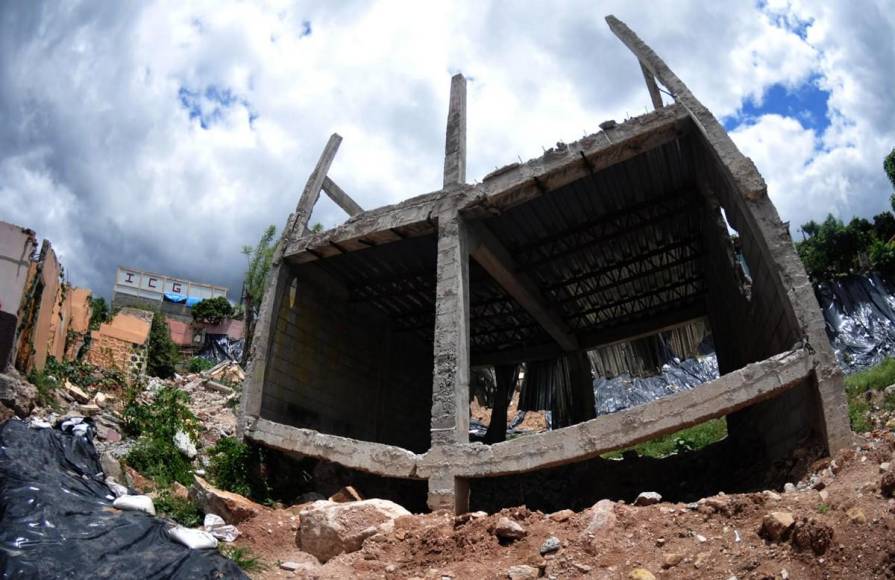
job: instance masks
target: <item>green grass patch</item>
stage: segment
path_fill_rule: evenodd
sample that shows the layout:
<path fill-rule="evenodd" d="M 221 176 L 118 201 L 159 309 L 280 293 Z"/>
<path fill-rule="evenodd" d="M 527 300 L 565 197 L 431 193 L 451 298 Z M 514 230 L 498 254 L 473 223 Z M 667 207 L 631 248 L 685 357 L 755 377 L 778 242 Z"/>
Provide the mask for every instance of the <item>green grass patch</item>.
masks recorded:
<path fill-rule="evenodd" d="M 895 358 L 887 358 L 875 366 L 860 372 L 850 375 L 845 378 L 846 393 L 848 401 L 848 413 L 852 429 L 857 432 L 869 432 L 873 427 L 870 417 L 872 409 L 866 394 L 871 391 L 881 391 L 886 387 L 895 383 Z M 895 396 L 887 396 L 882 403 L 887 410 L 895 410 Z"/>
<path fill-rule="evenodd" d="M 237 547 L 223 544 L 219 544 L 219 551 L 226 557 L 232 560 L 245 572 L 256 572 L 261 571 L 267 568 L 265 564 L 247 548 L 241 547 Z"/>
<path fill-rule="evenodd" d="M 625 451 L 632 450 L 643 456 L 657 458 L 665 457 L 673 453 L 689 451 L 700 449 L 723 439 L 727 436 L 727 430 L 726 419 L 722 417 L 670 434 L 645 442 L 631 448 L 611 452 L 601 456 L 608 459 L 620 459 Z"/>
<path fill-rule="evenodd" d="M 188 527 L 197 527 L 202 524 L 204 519 L 202 511 L 190 500 L 175 496 L 170 490 L 160 492 L 154 500 L 154 504 L 159 514 L 170 518 L 182 525 Z"/>
<path fill-rule="evenodd" d="M 210 461 L 208 471 L 211 480 L 214 484 L 222 489 L 243 495 L 261 503 L 268 503 L 271 491 L 267 483 L 261 475 L 261 465 L 263 461 L 262 450 L 257 447 L 251 446 L 233 437 L 222 437 L 209 452 Z"/>
<path fill-rule="evenodd" d="M 189 361 L 187 366 L 189 373 L 200 373 L 210 369 L 216 365 L 214 363 L 208 360 L 201 357 L 192 357 Z"/>
<path fill-rule="evenodd" d="M 123 415 L 125 428 L 128 433 L 140 436 L 136 444 L 126 457 L 127 463 L 142 474 L 151 478 L 158 484 L 164 487 L 176 481 L 189 486 L 192 482 L 192 462 L 178 450 L 174 443 L 174 436 L 179 431 L 185 431 L 195 442 L 198 438 L 199 421 L 187 406 L 189 395 L 173 386 L 165 386 L 158 392 L 152 401 L 144 401 L 141 397 L 141 387 L 136 387 L 128 391 Z"/>

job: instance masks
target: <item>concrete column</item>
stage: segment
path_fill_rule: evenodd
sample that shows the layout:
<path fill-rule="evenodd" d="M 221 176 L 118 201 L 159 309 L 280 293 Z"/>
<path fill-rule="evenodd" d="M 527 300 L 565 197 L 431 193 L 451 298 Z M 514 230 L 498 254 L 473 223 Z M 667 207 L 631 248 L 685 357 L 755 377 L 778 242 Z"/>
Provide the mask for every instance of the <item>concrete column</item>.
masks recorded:
<path fill-rule="evenodd" d="M 438 239 L 435 330 L 434 339 L 434 361 L 431 424 L 431 447 L 445 446 L 468 442 L 469 414 L 469 281 L 467 231 L 466 224 L 456 212 L 438 217 Z M 456 481 L 449 472 L 429 479 L 429 508 L 434 509 L 459 509 L 465 511 L 463 504 L 468 503 L 468 493 L 463 491 L 464 485 Z"/>
<path fill-rule="evenodd" d="M 458 74 L 452 77 L 446 135 L 445 149 L 444 178 L 443 184 L 445 188 L 453 185 L 465 183 L 466 155 L 466 81 L 462 74 Z"/>

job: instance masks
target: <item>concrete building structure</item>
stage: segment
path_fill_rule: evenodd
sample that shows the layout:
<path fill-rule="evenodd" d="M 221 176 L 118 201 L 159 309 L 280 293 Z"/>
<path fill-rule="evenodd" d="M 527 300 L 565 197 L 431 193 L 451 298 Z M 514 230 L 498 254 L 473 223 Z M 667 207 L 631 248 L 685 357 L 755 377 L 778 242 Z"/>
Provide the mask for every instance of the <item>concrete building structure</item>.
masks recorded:
<path fill-rule="evenodd" d="M 144 377 L 148 362 L 148 345 L 153 313 L 136 308 L 124 307 L 109 322 L 101 324 L 99 328 L 91 332 L 91 344 L 87 354 L 87 362 L 102 368 L 119 370 L 130 384 Z"/>
<path fill-rule="evenodd" d="M 809 280 L 754 164 L 739 151 L 717 120 L 665 63 L 624 24 L 610 16 L 608 26 L 639 60 L 655 111 L 619 124 L 606 121 L 598 132 L 571 144 L 559 144 L 539 158 L 499 168 L 477 184 L 466 184 L 465 80 L 459 75 L 452 79 L 442 189 L 390 206 L 364 212 L 326 175 L 342 139 L 332 136 L 283 232 L 259 318 L 242 401 L 240 429 L 245 438 L 274 448 L 332 462 L 384 477 L 428 480 L 428 507 L 466 511 L 471 480 L 524 473 L 585 460 L 725 415 L 731 440 L 756 450 L 770 463 L 808 440 L 830 453 L 851 441 L 842 381 Z M 611 415 L 596 417 L 585 351 L 704 319 L 713 331 L 721 377 L 699 387 Z M 490 445 L 468 442 L 470 367 L 476 365 L 504 366 L 550 360 L 567 372 L 568 427 Z M 352 216 L 345 224 L 322 233 L 310 234 L 306 223 L 322 190 Z M 728 227 L 739 233 L 742 256 L 736 254 Z M 673 99 L 665 105 L 659 83 Z"/>
<path fill-rule="evenodd" d="M 155 273 L 119 266 L 116 272 L 116 281 L 113 289 L 112 308 L 129 306 L 148 307 L 162 311 L 167 316 L 173 316 L 187 321 L 191 320 L 190 307 L 201 300 L 218 297 L 228 298 L 228 288 Z"/>

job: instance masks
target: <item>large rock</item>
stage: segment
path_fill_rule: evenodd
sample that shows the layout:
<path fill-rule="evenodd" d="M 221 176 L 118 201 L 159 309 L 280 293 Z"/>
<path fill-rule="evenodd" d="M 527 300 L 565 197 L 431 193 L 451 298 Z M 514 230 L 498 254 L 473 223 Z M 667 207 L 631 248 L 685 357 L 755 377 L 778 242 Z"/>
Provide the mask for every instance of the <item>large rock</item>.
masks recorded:
<path fill-rule="evenodd" d="M 194 482 L 189 491 L 189 498 L 199 505 L 203 512 L 215 514 L 221 517 L 229 524 L 237 524 L 253 517 L 262 511 L 262 506 L 238 494 L 233 493 L 218 489 L 199 476 L 194 476 Z"/>
<path fill-rule="evenodd" d="M 526 529 L 519 523 L 506 517 L 502 517 L 498 520 L 493 533 L 502 540 L 512 541 L 523 538 L 527 535 Z"/>
<path fill-rule="evenodd" d="M 302 551 L 312 554 L 324 563 L 339 554 L 353 552 L 360 549 L 365 539 L 381 531 L 386 532 L 393 527 L 395 519 L 412 514 L 399 505 L 390 501 L 379 499 L 369 499 L 361 501 L 338 503 L 326 500 L 314 502 L 300 513 L 300 526 L 298 534 L 298 542 Z"/>
<path fill-rule="evenodd" d="M 16 373 L 0 373 L 0 405 L 7 407 L 20 418 L 24 418 L 29 415 L 35 406 L 38 395 L 36 387 L 26 381 L 21 380 Z"/>
<path fill-rule="evenodd" d="M 786 540 L 795 522 L 793 516 L 790 512 L 780 511 L 767 513 L 764 517 L 759 532 L 760 536 L 772 542 L 776 542 Z"/>

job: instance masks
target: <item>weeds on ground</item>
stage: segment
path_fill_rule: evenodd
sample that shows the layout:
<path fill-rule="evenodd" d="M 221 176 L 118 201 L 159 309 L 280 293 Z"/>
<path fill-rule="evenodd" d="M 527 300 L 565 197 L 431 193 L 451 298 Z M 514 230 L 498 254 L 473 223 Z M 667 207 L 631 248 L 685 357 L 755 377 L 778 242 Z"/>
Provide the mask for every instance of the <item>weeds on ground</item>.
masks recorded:
<path fill-rule="evenodd" d="M 263 461 L 261 448 L 251 446 L 233 437 L 222 437 L 209 452 L 209 465 L 208 472 L 213 483 L 220 488 L 251 498 L 264 504 L 270 500 L 270 489 L 267 483 L 260 475 L 260 468 Z"/>
<path fill-rule="evenodd" d="M 214 363 L 208 360 L 201 357 L 192 357 L 188 363 L 187 368 L 190 373 L 200 373 L 210 369 L 214 367 Z"/>
<path fill-rule="evenodd" d="M 37 391 L 37 402 L 39 406 L 45 407 L 49 407 L 55 410 L 59 410 L 60 406 L 55 396 L 55 391 L 62 385 L 62 381 L 55 376 L 50 374 L 45 369 L 41 371 L 32 370 L 28 375 L 27 380 L 34 385 Z"/>
<path fill-rule="evenodd" d="M 830 505 L 825 503 L 822 503 L 817 506 L 817 511 L 822 514 L 826 514 L 830 511 L 831 507 Z"/>
<path fill-rule="evenodd" d="M 873 427 L 869 417 L 871 406 L 866 395 L 870 391 L 881 391 L 886 387 L 895 383 L 895 358 L 886 358 L 877 365 L 863 371 L 850 375 L 845 378 L 846 393 L 848 401 L 848 413 L 852 429 L 857 432 L 869 432 Z M 895 410 L 895 396 L 887 396 L 884 400 L 883 405 L 887 410 Z"/>
<path fill-rule="evenodd" d="M 188 407 L 189 395 L 176 387 L 166 386 L 160 389 L 152 402 L 145 402 L 140 399 L 141 388 L 137 386 L 127 391 L 123 416 L 125 429 L 128 433 L 139 436 L 136 444 L 126 457 L 127 463 L 162 486 L 166 486 L 176 481 L 188 485 L 192 482 L 191 461 L 179 451 L 174 443 L 174 436 L 179 431 L 184 431 L 193 441 L 197 439 L 199 427 L 198 420 Z"/>
<path fill-rule="evenodd" d="M 664 457 L 673 453 L 689 451 L 700 449 L 723 439 L 727 436 L 726 418 L 717 418 L 693 427 L 645 442 L 630 449 L 642 456 L 657 458 Z M 627 449 L 612 452 L 602 455 L 608 459 L 619 459 Z"/>
<path fill-rule="evenodd" d="M 226 557 L 232 560 L 245 572 L 255 572 L 264 570 L 268 567 L 257 556 L 253 555 L 248 548 L 231 546 L 219 544 L 219 551 Z"/>
<path fill-rule="evenodd" d="M 164 490 L 155 497 L 154 504 L 157 510 L 160 514 L 169 518 L 186 527 L 196 527 L 203 523 L 203 515 L 198 506 L 188 499 L 175 496 L 170 490 Z"/>
<path fill-rule="evenodd" d="M 53 357 L 48 357 L 43 369 L 39 371 L 33 369 L 28 376 L 28 381 L 37 387 L 38 394 L 38 404 L 58 410 L 60 406 L 53 393 L 67 382 L 86 390 L 114 390 L 125 384 L 125 376 L 117 370 L 102 369 L 84 361 L 69 361 L 59 362 Z"/>

